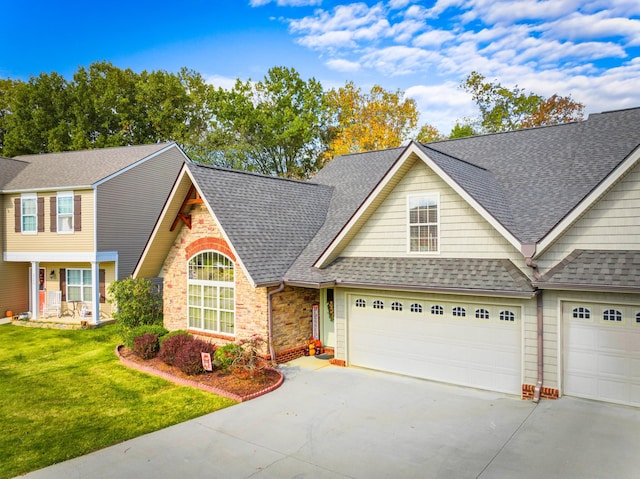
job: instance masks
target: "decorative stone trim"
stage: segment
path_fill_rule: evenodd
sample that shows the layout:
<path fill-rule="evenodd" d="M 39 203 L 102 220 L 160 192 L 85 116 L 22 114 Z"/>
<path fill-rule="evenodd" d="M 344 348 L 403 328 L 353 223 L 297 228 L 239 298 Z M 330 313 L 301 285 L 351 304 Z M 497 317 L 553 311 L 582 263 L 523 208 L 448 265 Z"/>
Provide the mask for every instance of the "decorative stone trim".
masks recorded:
<path fill-rule="evenodd" d="M 540 393 L 540 397 L 546 399 L 559 399 L 559 390 L 556 388 L 542 387 Z M 535 389 L 535 385 L 523 384 L 522 387 L 522 399 L 529 400 L 534 398 Z"/>
<path fill-rule="evenodd" d="M 346 367 L 346 361 L 341 359 L 331 358 L 329 361 L 330 364 L 341 367 Z"/>
<path fill-rule="evenodd" d="M 277 383 L 258 392 L 243 396 L 232 393 L 213 387 L 202 384 L 196 381 L 180 378 L 144 365 L 128 360 L 121 355 L 120 350 L 125 345 L 117 345 L 115 352 L 121 362 L 126 366 L 167 380 L 180 385 L 193 387 L 231 399 L 239 402 L 243 402 L 271 392 L 280 387 L 284 380 L 284 375 L 276 369 L 274 370 L 279 374 L 280 378 Z"/>
<path fill-rule="evenodd" d="M 224 254 L 236 263 L 236 259 L 227 242 L 223 238 L 209 237 L 205 237 L 196 240 L 189 244 L 185 249 L 185 259 L 189 260 L 193 256 L 201 251 L 214 250 Z"/>

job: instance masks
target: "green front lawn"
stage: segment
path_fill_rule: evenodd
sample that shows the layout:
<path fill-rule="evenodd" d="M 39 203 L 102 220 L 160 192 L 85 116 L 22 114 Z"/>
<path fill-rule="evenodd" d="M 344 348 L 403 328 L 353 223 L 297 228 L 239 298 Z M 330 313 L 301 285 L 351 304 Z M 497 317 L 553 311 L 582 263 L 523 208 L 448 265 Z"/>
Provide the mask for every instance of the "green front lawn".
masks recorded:
<path fill-rule="evenodd" d="M 175 385 L 167 381 L 129 369 L 120 364 L 114 351 L 120 340 L 114 325 L 88 330 L 60 330 L 29 328 L 2 324 L 0 331 L 0 479 L 9 478 L 78 456 L 233 405 L 234 401 L 199 390 Z"/>

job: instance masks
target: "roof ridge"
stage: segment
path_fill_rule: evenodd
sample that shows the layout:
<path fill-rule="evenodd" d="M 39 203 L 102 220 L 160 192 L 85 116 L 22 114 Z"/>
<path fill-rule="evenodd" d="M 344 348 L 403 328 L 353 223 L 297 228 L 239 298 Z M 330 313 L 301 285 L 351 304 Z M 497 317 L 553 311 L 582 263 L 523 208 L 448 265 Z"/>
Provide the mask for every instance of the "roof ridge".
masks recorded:
<path fill-rule="evenodd" d="M 153 146 L 164 147 L 177 143 L 174 141 L 165 141 L 165 142 L 142 144 L 128 145 L 94 148 L 90 148 L 79 150 L 69 150 L 54 152 L 35 153 L 20 155 L 10 159 L 15 159 L 36 157 L 40 157 L 48 155 L 69 155 L 84 154 L 101 151 L 112 151 L 122 149 L 136 149 Z"/>
<path fill-rule="evenodd" d="M 192 161 L 191 165 L 203 168 L 251 176 L 267 179 L 277 180 L 295 183 L 298 184 L 309 184 L 321 186 L 328 186 L 322 184 L 300 179 L 283 177 L 275 175 L 269 175 L 261 173 L 214 165 L 201 163 L 196 161 Z"/>

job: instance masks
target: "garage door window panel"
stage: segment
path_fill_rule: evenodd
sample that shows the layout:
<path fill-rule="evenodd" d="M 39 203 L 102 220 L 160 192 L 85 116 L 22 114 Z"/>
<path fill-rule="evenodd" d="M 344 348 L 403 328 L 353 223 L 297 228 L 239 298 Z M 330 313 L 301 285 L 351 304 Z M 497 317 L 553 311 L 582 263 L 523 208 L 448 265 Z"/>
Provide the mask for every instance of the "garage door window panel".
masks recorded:
<path fill-rule="evenodd" d="M 490 314 L 488 310 L 483 308 L 479 308 L 475 310 L 475 315 L 476 319 L 481 319 L 486 320 L 490 319 Z"/>
<path fill-rule="evenodd" d="M 611 323 L 612 322 L 622 322 L 622 313 L 620 310 L 614 309 L 605 309 L 603 312 L 603 321 Z"/>
<path fill-rule="evenodd" d="M 392 302 L 391 305 L 391 310 L 394 311 L 400 312 L 403 311 L 403 304 L 400 302 Z"/>
<path fill-rule="evenodd" d="M 591 312 L 589 308 L 580 306 L 582 307 L 577 307 L 573 308 L 572 313 L 572 317 L 575 319 L 585 319 L 587 320 L 591 318 Z"/>
<path fill-rule="evenodd" d="M 462 318 L 466 317 L 466 309 L 460 306 L 456 306 L 452 308 L 452 316 L 456 318 Z"/>
<path fill-rule="evenodd" d="M 423 307 L 421 304 L 417 303 L 412 303 L 410 306 L 410 311 L 414 313 L 422 313 L 423 311 Z"/>

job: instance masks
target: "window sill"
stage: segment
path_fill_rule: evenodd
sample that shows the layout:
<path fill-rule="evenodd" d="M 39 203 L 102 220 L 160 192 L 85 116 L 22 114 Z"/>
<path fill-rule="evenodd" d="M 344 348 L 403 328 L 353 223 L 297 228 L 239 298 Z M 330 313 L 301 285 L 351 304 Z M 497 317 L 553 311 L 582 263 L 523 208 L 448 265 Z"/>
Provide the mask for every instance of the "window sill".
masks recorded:
<path fill-rule="evenodd" d="M 188 327 L 187 332 L 194 335 L 202 336 L 210 338 L 227 340 L 230 341 L 235 341 L 235 335 L 231 334 L 226 334 L 209 331 L 196 329 L 189 329 Z"/>

